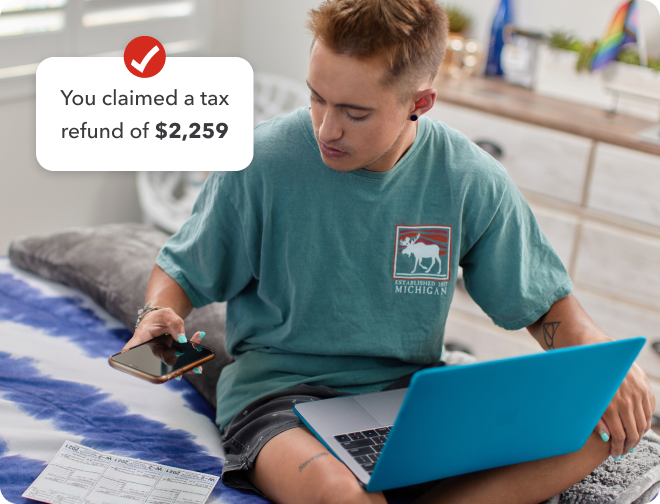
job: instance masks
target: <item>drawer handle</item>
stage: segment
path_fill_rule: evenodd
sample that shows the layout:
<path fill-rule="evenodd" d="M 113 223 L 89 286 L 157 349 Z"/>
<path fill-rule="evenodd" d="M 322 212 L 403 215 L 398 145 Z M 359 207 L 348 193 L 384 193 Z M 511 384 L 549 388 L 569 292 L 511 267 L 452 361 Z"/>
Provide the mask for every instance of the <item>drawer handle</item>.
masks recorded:
<path fill-rule="evenodd" d="M 495 143 L 491 141 L 487 140 L 476 140 L 474 143 L 497 160 L 499 160 L 504 156 L 503 151 L 501 147 Z"/>
<path fill-rule="evenodd" d="M 473 353 L 470 349 L 465 346 L 460 344 L 461 343 L 455 343 L 449 342 L 444 344 L 445 350 L 448 351 L 457 351 L 465 353 L 469 355 L 473 355 Z"/>
<path fill-rule="evenodd" d="M 652 348 L 659 354 L 660 354 L 660 341 L 657 341 L 651 344 Z"/>

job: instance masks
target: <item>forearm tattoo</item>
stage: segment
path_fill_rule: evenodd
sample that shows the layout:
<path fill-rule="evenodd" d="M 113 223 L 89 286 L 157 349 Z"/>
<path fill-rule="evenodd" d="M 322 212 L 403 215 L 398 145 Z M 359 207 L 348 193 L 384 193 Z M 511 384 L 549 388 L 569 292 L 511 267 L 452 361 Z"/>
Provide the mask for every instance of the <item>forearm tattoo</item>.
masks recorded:
<path fill-rule="evenodd" d="M 543 331 L 544 339 L 548 349 L 554 349 L 554 340 L 557 329 L 561 322 L 549 322 L 543 324 Z"/>
<path fill-rule="evenodd" d="M 312 457 L 299 466 L 299 471 L 302 471 L 308 464 L 316 459 L 321 458 L 319 457 L 330 455 L 326 452 L 322 452 Z"/>

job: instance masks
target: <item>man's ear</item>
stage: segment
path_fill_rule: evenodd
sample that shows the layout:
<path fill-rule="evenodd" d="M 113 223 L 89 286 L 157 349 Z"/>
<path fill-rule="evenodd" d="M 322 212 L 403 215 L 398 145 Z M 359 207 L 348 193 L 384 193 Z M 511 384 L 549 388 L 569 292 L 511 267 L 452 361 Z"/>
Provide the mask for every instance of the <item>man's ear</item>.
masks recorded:
<path fill-rule="evenodd" d="M 418 116 L 418 117 L 429 111 L 435 103 L 437 92 L 434 88 L 427 88 L 429 89 L 422 90 L 415 93 L 414 97 L 415 101 L 414 103 L 415 109 L 410 113 Z"/>

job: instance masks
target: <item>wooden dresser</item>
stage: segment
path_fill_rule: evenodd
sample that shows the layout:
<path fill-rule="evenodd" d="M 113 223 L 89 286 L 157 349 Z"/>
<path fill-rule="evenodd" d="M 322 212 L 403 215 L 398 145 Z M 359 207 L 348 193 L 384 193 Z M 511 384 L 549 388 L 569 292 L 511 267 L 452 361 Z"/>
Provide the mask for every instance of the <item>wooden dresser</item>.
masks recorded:
<path fill-rule="evenodd" d="M 542 229 L 565 264 L 576 287 L 574 294 L 598 325 L 609 335 L 618 339 L 644 335 L 649 341 L 637 360 L 652 380 L 660 412 L 660 356 L 650 345 L 660 341 L 660 146 L 640 141 L 636 133 L 654 124 L 634 117 L 612 114 L 590 107 L 537 95 L 531 91 L 492 79 L 465 80 L 440 80 L 433 83 L 438 91 L 437 103 L 428 115 L 458 129 L 474 141 L 486 141 L 498 145 L 503 154 L 500 160 L 531 206 Z M 525 330 L 511 332 L 498 329 L 462 289 L 457 289 L 447 326 L 446 342 L 467 346 L 481 361 L 540 351 L 538 344 Z"/>

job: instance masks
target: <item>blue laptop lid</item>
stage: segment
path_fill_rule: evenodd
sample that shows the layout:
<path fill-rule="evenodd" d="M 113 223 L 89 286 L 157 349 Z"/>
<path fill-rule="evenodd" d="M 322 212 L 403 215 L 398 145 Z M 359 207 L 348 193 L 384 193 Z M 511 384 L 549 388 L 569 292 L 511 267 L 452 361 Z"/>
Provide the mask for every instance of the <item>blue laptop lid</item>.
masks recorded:
<path fill-rule="evenodd" d="M 559 349 L 543 353 L 469 365 L 435 368 L 420 371 L 414 375 L 394 426 L 367 486 L 368 491 L 385 490 L 500 466 L 545 458 L 579 450 L 585 443 L 616 392 L 646 340 L 642 337 L 622 341 Z"/>

